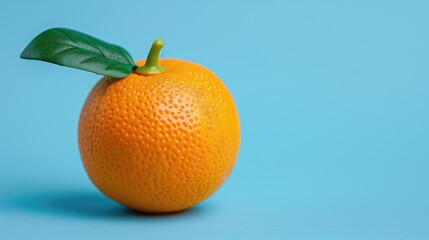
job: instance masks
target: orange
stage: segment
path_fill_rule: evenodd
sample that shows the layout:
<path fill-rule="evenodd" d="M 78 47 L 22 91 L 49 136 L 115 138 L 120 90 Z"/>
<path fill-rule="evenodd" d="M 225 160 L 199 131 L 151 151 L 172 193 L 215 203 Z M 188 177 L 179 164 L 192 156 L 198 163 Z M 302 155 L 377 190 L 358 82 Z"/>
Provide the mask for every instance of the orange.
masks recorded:
<path fill-rule="evenodd" d="M 240 131 L 238 114 L 232 96 L 219 78 L 209 70 L 197 64 L 177 59 L 166 59 L 158 61 L 163 42 L 159 39 L 154 41 L 146 60 L 135 62 L 129 53 L 123 48 L 71 29 L 61 28 L 52 28 L 41 33 L 30 42 L 19 56 L 24 59 L 39 60 L 92 72 L 105 76 L 94 86 L 86 100 L 81 113 L 78 132 L 79 149 L 84 166 L 91 180 L 102 193 L 121 204 L 140 211 L 153 212 L 163 212 L 178 211 L 194 206 L 214 193 L 228 177 L 234 167 L 240 144 Z"/>
<path fill-rule="evenodd" d="M 167 68 L 163 73 L 145 76 L 133 73 L 124 78 L 103 77 L 92 89 L 84 104 L 80 118 L 78 132 L 79 148 L 84 166 L 91 180 L 100 191 L 110 198 L 128 207 L 144 212 L 167 212 L 183 210 L 199 203 L 214 193 L 228 177 L 234 167 L 240 144 L 240 131 L 238 114 L 232 96 L 219 78 L 209 70 L 198 64 L 176 59 L 160 59 L 159 64 Z M 137 65 L 142 66 L 146 61 L 138 61 Z"/>

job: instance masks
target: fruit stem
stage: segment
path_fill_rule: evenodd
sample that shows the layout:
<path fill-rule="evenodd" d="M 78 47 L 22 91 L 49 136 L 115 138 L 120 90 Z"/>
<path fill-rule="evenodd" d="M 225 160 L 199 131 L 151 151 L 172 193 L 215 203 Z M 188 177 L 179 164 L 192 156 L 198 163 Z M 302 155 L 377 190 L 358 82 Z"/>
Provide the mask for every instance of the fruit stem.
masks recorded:
<path fill-rule="evenodd" d="M 147 57 L 145 65 L 137 68 L 135 70 L 136 73 L 142 75 L 153 75 L 158 74 L 163 72 L 167 69 L 163 66 L 158 65 L 158 60 L 160 51 L 164 44 L 162 40 L 159 39 L 154 41 L 150 50 Z"/>

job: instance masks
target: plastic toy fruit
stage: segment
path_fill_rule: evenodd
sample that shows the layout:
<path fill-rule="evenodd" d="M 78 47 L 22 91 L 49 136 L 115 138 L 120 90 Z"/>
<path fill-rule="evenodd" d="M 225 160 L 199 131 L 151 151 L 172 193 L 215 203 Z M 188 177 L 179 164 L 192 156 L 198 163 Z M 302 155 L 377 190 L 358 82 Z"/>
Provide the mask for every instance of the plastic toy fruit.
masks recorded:
<path fill-rule="evenodd" d="M 108 197 L 128 207 L 144 212 L 165 212 L 178 211 L 194 206 L 214 193 L 226 179 L 234 167 L 240 144 L 240 134 L 238 114 L 231 95 L 220 79 L 212 72 L 198 64 L 178 59 L 157 59 L 163 43 L 160 39 L 154 42 L 146 60 L 134 62 L 128 52 L 122 48 L 70 29 L 54 28 L 43 32 L 30 42 L 21 55 L 21 58 L 41 60 L 85 70 L 104 75 L 94 87 L 87 98 L 82 110 L 79 123 L 78 136 L 79 147 L 83 164 L 89 177 L 98 189 Z"/>

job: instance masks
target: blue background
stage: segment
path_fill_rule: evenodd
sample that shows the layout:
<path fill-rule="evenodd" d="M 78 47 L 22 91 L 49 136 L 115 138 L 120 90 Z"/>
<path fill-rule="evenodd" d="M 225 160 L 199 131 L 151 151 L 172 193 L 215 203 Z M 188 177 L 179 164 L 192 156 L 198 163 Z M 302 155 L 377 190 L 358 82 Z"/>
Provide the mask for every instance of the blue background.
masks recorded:
<path fill-rule="evenodd" d="M 429 1 L 154 1 L 76 1 L 4 1 L 0 10 L 1 52 L 0 103 L 0 239 L 425 239 L 429 238 Z M 217 73 L 233 94 L 240 114 L 242 129 L 242 143 L 236 168 L 224 186 L 208 200 L 188 211 L 171 215 L 147 215 L 132 212 L 102 196 L 89 181 L 81 164 L 77 144 L 77 124 L 80 111 L 86 96 L 99 77 L 94 74 L 44 63 L 20 60 L 18 55 L 34 36 L 51 27 L 69 27 L 125 47 L 136 59 L 145 58 L 152 41 L 160 37 L 166 42 L 161 57 L 176 57 L 201 63 Z"/>

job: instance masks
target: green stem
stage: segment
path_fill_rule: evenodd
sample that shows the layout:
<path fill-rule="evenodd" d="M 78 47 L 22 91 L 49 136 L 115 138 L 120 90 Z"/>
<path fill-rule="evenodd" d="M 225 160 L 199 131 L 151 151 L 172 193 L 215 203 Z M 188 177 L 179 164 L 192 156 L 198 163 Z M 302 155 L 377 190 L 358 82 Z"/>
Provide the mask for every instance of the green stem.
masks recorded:
<path fill-rule="evenodd" d="M 158 60 L 160 51 L 164 44 L 162 40 L 155 40 L 153 43 L 148 55 L 145 65 L 137 68 L 135 70 L 136 73 L 142 75 L 153 75 L 161 73 L 165 71 L 167 67 L 165 67 L 158 65 Z"/>

